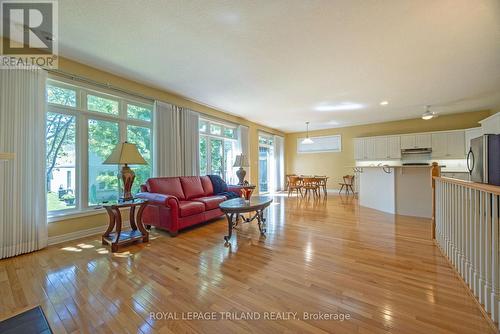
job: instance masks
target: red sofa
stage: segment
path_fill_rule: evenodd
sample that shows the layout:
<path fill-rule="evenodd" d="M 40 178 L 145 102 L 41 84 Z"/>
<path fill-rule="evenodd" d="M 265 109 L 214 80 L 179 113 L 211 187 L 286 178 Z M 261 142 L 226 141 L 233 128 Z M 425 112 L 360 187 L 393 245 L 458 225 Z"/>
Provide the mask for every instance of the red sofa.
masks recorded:
<path fill-rule="evenodd" d="M 147 180 L 146 184 L 141 186 L 141 192 L 136 195 L 136 197 L 148 199 L 149 203 L 145 209 L 142 216 L 143 224 L 150 225 L 167 230 L 171 236 L 176 236 L 178 231 L 193 225 L 208 221 L 215 218 L 219 217 L 224 214 L 219 208 L 219 204 L 227 199 L 223 196 L 214 195 L 212 182 L 208 176 L 184 176 L 182 177 L 165 177 L 151 178 Z M 241 195 L 240 187 L 228 185 L 228 190 Z"/>

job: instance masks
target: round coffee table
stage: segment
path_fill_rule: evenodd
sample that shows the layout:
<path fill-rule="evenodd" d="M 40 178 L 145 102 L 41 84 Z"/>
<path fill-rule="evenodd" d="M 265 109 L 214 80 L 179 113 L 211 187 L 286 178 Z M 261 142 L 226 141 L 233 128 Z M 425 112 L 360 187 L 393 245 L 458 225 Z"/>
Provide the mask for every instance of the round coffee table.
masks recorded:
<path fill-rule="evenodd" d="M 242 222 L 247 223 L 257 219 L 260 232 L 263 236 L 266 232 L 265 225 L 266 220 L 263 214 L 265 209 L 272 203 L 273 199 L 267 196 L 256 196 L 246 200 L 243 198 L 236 198 L 222 202 L 219 206 L 221 210 L 225 213 L 228 223 L 228 234 L 223 238 L 227 243 L 232 236 L 232 230 L 238 225 L 240 216 L 242 218 Z M 242 213 L 255 212 L 255 214 L 249 218 L 242 217 Z"/>

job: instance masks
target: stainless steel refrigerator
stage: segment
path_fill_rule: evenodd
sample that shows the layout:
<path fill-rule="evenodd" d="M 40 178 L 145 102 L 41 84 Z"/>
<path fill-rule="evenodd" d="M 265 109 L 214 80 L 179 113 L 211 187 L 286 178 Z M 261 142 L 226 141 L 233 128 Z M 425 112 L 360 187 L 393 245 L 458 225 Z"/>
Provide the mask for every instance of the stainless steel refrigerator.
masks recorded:
<path fill-rule="evenodd" d="M 475 182 L 486 183 L 500 186 L 500 135 L 484 135 L 482 136 L 471 140 L 471 146 L 467 156 L 467 167 L 469 171 L 471 181 Z"/>

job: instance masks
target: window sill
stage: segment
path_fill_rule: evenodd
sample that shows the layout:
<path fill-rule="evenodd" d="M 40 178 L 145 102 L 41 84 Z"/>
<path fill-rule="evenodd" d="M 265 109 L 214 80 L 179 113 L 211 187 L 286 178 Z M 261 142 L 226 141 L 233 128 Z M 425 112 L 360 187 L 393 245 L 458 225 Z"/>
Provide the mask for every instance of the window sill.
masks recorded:
<path fill-rule="evenodd" d="M 90 209 L 83 211 L 71 212 L 63 213 L 65 212 L 53 214 L 48 216 L 47 221 L 49 223 L 51 223 L 61 221 L 78 218 L 96 215 L 102 214 L 106 213 L 106 210 L 102 208 L 98 208 L 100 209 Z"/>

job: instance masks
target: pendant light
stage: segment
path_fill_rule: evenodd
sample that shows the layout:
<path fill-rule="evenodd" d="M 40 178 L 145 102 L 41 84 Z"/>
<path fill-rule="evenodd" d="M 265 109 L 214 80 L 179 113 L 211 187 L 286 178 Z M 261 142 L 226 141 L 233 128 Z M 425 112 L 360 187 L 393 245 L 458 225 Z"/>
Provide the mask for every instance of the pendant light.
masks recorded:
<path fill-rule="evenodd" d="M 302 144 L 313 144 L 314 142 L 310 137 L 309 139 L 309 134 L 308 130 L 309 122 L 306 122 L 306 137 L 302 142 Z"/>
<path fill-rule="evenodd" d="M 435 117 L 436 116 L 435 113 L 430 111 L 430 105 L 428 105 L 426 106 L 426 110 L 422 115 L 422 119 L 425 120 L 429 120 Z"/>

